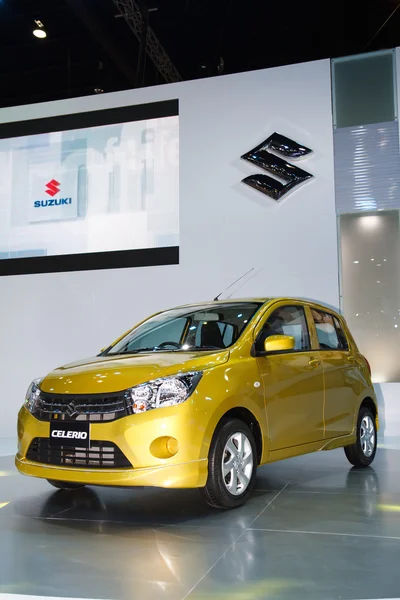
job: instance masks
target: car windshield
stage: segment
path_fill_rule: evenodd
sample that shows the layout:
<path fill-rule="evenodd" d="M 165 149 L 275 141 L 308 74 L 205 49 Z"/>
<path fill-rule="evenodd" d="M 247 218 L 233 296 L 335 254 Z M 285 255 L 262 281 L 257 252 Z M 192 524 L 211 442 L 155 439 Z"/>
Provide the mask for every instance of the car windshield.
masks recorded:
<path fill-rule="evenodd" d="M 143 352 L 170 351 L 199 351 L 224 349 L 236 342 L 248 323 L 260 307 L 260 303 L 240 302 L 214 305 L 203 305 L 169 310 L 159 314 L 147 320 L 132 331 L 115 345 L 104 352 L 105 355 L 135 354 Z"/>

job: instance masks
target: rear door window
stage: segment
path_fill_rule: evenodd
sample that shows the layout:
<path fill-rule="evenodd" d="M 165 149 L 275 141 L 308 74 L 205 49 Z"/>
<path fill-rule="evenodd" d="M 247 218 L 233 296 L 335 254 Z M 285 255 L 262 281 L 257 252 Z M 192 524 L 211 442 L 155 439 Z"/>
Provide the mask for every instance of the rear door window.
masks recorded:
<path fill-rule="evenodd" d="M 312 309 L 312 314 L 317 334 L 320 349 L 335 350 L 344 350 L 348 349 L 348 346 L 345 334 L 341 326 L 340 322 L 336 317 L 329 313 L 314 309 Z"/>
<path fill-rule="evenodd" d="M 349 346 L 346 336 L 346 335 L 341 324 L 341 323 L 337 317 L 334 317 L 334 322 L 336 330 L 338 335 L 340 347 L 340 349 L 347 350 L 348 350 Z"/>

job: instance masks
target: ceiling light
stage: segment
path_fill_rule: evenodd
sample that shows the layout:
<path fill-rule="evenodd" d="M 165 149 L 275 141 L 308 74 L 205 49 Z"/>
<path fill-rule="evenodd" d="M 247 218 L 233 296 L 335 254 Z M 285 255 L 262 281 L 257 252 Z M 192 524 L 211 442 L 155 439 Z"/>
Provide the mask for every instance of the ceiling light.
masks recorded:
<path fill-rule="evenodd" d="M 38 38 L 41 39 L 43 39 L 47 37 L 47 34 L 44 28 L 44 27 L 43 23 L 39 20 L 35 20 L 35 24 L 36 26 L 33 31 L 33 35 Z"/>
<path fill-rule="evenodd" d="M 41 29 L 36 29 L 34 30 L 33 31 L 33 35 L 38 38 L 41 39 L 42 39 L 46 38 L 47 34 L 46 34 L 45 30 Z"/>

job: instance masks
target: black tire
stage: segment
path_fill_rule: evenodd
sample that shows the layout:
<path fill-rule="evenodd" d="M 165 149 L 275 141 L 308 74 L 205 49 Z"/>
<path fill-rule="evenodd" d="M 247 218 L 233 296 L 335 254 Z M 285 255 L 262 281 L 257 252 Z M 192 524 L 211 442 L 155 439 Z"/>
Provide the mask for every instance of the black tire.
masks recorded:
<path fill-rule="evenodd" d="M 361 468 L 370 466 L 375 457 L 377 446 L 377 440 L 376 421 L 370 409 L 364 406 L 362 406 L 359 412 L 357 424 L 357 441 L 352 445 L 344 448 L 345 454 L 349 462 L 356 467 Z M 363 431 L 365 431 L 365 420 L 372 425 L 372 431 L 373 439 L 370 440 L 370 446 L 373 445 L 373 449 L 371 454 L 371 447 L 369 449 L 363 448 Z"/>
<path fill-rule="evenodd" d="M 254 487 L 257 467 L 257 450 L 253 434 L 249 427 L 242 421 L 235 418 L 223 420 L 214 435 L 209 453 L 208 462 L 208 478 L 206 486 L 201 489 L 202 496 L 209 505 L 216 508 L 225 509 L 230 509 L 238 507 L 244 504 L 250 495 Z M 229 456 L 229 451 L 225 452 L 225 448 L 229 440 L 236 434 L 244 434 L 251 448 L 252 456 L 252 471 L 248 478 L 248 484 L 242 493 L 239 491 L 235 494 L 231 493 L 227 487 L 231 482 L 238 489 L 239 479 L 233 480 L 234 474 L 234 466 L 231 472 L 224 479 L 223 468 L 223 460 Z M 248 450 L 247 457 L 248 459 L 250 451 L 246 442 Z"/>
<path fill-rule="evenodd" d="M 72 483 L 63 481 L 53 480 L 47 479 L 48 483 L 54 487 L 58 489 L 67 490 L 72 490 L 79 489 L 85 487 L 85 485 L 84 484 Z"/>

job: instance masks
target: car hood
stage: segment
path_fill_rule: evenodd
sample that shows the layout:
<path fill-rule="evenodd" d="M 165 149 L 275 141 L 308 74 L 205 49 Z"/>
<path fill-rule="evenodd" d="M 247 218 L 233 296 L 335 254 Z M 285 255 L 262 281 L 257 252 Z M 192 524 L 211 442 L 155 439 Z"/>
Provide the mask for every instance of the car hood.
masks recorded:
<path fill-rule="evenodd" d="M 66 394 L 83 394 L 106 393 L 120 391 L 151 380 L 180 373 L 207 369 L 226 363 L 229 358 L 229 350 L 214 352 L 153 352 L 144 354 L 94 357 L 65 365 L 54 370 L 42 380 L 40 387 L 44 392 Z"/>

